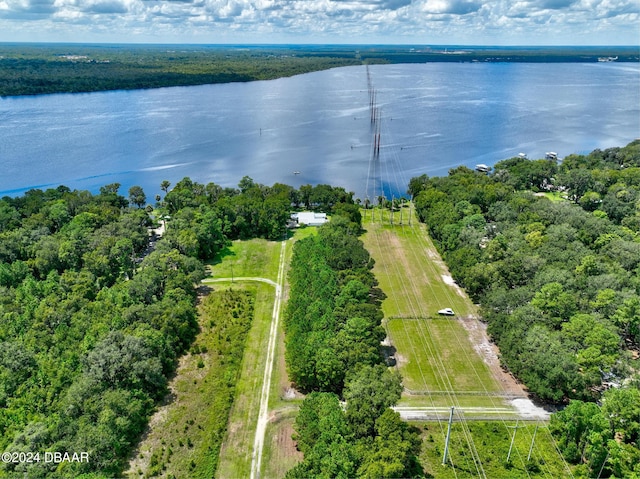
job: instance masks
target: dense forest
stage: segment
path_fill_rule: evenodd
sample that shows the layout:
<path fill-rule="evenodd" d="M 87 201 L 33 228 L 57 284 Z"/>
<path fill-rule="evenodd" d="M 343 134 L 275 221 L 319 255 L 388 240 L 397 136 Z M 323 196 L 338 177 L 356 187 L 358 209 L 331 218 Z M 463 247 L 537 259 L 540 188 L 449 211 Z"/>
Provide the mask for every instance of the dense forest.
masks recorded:
<path fill-rule="evenodd" d="M 482 315 L 495 342 L 500 348 L 502 363 L 540 399 L 557 403 L 574 402 L 552 422 L 567 458 L 576 463 L 585 463 L 585 476 L 628 477 L 640 473 L 638 443 L 640 405 L 638 401 L 640 338 L 640 139 L 624 147 L 593 151 L 587 155 L 570 155 L 559 163 L 552 159 L 513 158 L 497 163 L 489 175 L 461 167 L 450 170 L 448 178 L 415 177 L 408 186 L 420 218 L 424 221 L 456 280 L 482 307 Z M 575 411 L 579 419 L 569 419 Z"/>
<path fill-rule="evenodd" d="M 229 47 L 196 45 L 115 45 L 31 44 L 23 45 L 0 45 L 0 96 L 28 95 L 63 92 L 68 93 L 129 89 L 136 89 L 266 80 L 289 76 L 341 66 L 362 64 L 355 56 L 355 51 L 299 51 L 282 47 Z"/>
<path fill-rule="evenodd" d="M 167 393 L 167 378 L 175 370 L 177 358 L 188 349 L 198 331 L 195 287 L 206 273 L 203 261 L 214 257 L 231 239 L 257 237 L 283 239 L 292 203 L 320 208 L 329 213 L 338 203 L 353 204 L 351 194 L 328 185 L 304 186 L 299 190 L 283 185 L 263 186 L 245 176 L 236 188 L 222 188 L 212 183 L 203 185 L 186 178 L 172 186 L 163 181 L 164 198 L 158 197 L 155 207 L 146 205 L 146 197 L 140 187 L 131 187 L 128 199 L 119 194 L 119 184 L 104 185 L 98 194 L 61 187 L 53 189 L 29 191 L 22 197 L 0 199 L 0 452 L 88 452 L 88 461 L 55 463 L 43 460 L 27 463 L 19 456 L 0 465 L 0 478 L 26 474 L 30 477 L 97 478 L 118 476 L 156 405 Z M 158 242 L 150 243 L 149 229 L 154 221 L 166 222 L 166 232 Z"/>
<path fill-rule="evenodd" d="M 406 63 L 480 61 L 503 62 L 595 62 L 600 57 L 617 57 L 618 61 L 640 61 L 636 47 L 508 47 L 472 47 L 456 48 L 415 46 L 313 45 L 252 46 L 192 45 L 129 45 L 107 44 L 92 45 L 72 44 L 0 44 L 0 96 L 28 95 L 54 93 L 69 93 L 195 85 L 272 79 L 342 66 L 381 63 Z"/>
<path fill-rule="evenodd" d="M 396 403 L 402 392 L 401 377 L 385 365 L 381 343 L 385 335 L 381 322 L 383 316 L 380 306 L 383 296 L 371 271 L 373 260 L 358 238 L 361 228 L 361 217 L 357 207 L 345 204 L 335 210 L 331 222 L 319 228 L 318 234 L 296 242 L 289 277 L 291 291 L 285 318 L 286 350 L 285 356 L 290 378 L 301 391 L 309 393 L 302 404 L 294 425 L 297 448 L 304 453 L 304 460 L 286 474 L 288 479 L 316 477 L 339 478 L 368 477 L 414 477 L 423 473 L 416 457 L 420 450 L 420 438 L 415 428 L 407 425 L 390 407 Z"/>

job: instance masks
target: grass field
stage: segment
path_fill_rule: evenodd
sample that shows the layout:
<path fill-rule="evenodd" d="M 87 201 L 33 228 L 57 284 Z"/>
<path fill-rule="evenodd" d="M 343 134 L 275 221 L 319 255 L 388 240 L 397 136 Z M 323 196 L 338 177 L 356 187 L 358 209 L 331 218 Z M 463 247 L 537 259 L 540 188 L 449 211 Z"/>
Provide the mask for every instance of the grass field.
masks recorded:
<path fill-rule="evenodd" d="M 405 392 L 400 404 L 416 406 L 422 403 L 426 406 L 457 405 L 492 407 L 505 407 L 504 402 L 498 397 L 502 391 L 501 385 L 471 342 L 461 317 L 469 321 L 477 314 L 476 308 L 461 288 L 456 285 L 422 225 L 413 216 L 410 226 L 408 222 L 408 210 L 404 209 L 403 225 L 399 225 L 399 213 L 394 214 L 394 226 L 390 225 L 390 213 L 385 211 L 381 222 L 378 209 L 373 222 L 371 210 L 364 213 L 365 245 L 375 260 L 374 273 L 387 297 L 383 303 L 388 337 L 395 350 L 397 365 L 403 377 Z M 439 316 L 437 311 L 444 308 L 453 308 L 457 318 Z"/>
<path fill-rule="evenodd" d="M 488 369 L 477 356 L 466 339 L 466 333 L 462 327 L 450 319 L 392 319 L 387 321 L 387 330 L 392 343 L 397 349 L 396 357 L 404 379 L 405 388 L 416 391 L 448 391 L 481 393 L 499 391 Z"/>
<path fill-rule="evenodd" d="M 389 211 L 385 212 L 381 223 L 376 212 L 375 222 L 371 222 L 371 213 L 364 212 L 364 227 L 367 232 L 362 238 L 366 246 L 376 261 L 374 272 L 384 291 L 393 292 L 393 296 L 383 303 L 383 308 L 386 318 L 419 318 L 437 317 L 437 310 L 449 307 L 453 309 L 458 317 L 476 314 L 476 309 L 464 292 L 454 284 L 446 267 L 425 231 L 424 225 L 419 224 L 414 214 L 411 227 L 407 222 L 408 210 L 405 214 L 404 225 L 399 225 L 397 212 L 394 226 L 389 225 Z"/>
<path fill-rule="evenodd" d="M 253 239 L 245 241 L 234 241 L 231 246 L 224 248 L 220 254 L 213 260 L 209 264 L 211 276 L 215 278 L 248 277 L 263 277 L 275 281 L 277 278 L 280 242 L 271 242 L 259 239 Z"/>
<path fill-rule="evenodd" d="M 220 453 L 220 460 L 216 477 L 227 478 L 248 477 L 250 472 L 252 454 L 256 423 L 259 410 L 260 392 L 263 370 L 260 366 L 264 364 L 266 354 L 266 346 L 271 318 L 274 289 L 271 285 L 255 283 L 251 288 L 256 288 L 256 304 L 254 320 L 246 342 L 239 381 L 237 382 L 234 404 L 230 413 L 227 431 Z M 243 286 L 235 283 L 234 288 Z"/>
<path fill-rule="evenodd" d="M 250 291 L 254 298 L 252 319 L 245 343 L 244 351 L 239 354 L 238 377 L 234 382 L 232 409 L 221 419 L 217 411 L 210 410 L 215 393 L 208 385 L 212 382 L 207 376 L 212 368 L 207 359 L 207 355 L 189 354 L 182 357 L 176 376 L 172 383 L 172 395 L 151 421 L 149 431 L 139 448 L 139 456 L 132 463 L 128 477 L 211 477 L 228 478 L 249 477 L 266 355 L 266 348 L 271 323 L 275 292 L 273 285 L 255 281 L 245 282 L 236 279 L 243 277 L 260 277 L 276 281 L 282 243 L 262 240 L 235 241 L 208 265 L 210 277 L 230 280 L 208 285 L 215 295 L 230 288 Z M 210 348 L 211 331 L 207 317 L 200 317 L 201 330 L 193 346 L 197 352 L 201 347 Z M 201 470 L 208 466 L 198 458 L 203 454 L 213 457 L 211 463 L 218 467 L 202 475 Z M 222 443 L 219 454 L 212 450 L 207 453 L 212 434 Z M 286 370 L 277 375 L 283 384 L 286 380 Z M 298 460 L 295 449 L 291 453 L 293 465 Z M 212 419 L 222 433 L 213 431 Z M 285 426 L 289 418 L 284 415 L 283 419 Z M 313 232 L 305 232 L 296 236 L 303 236 Z M 287 439 L 292 444 L 289 431 Z"/>
<path fill-rule="evenodd" d="M 560 202 L 567 201 L 566 197 L 566 193 L 554 191 L 555 192 L 544 192 L 543 195 L 548 199 L 553 202 Z"/>
<path fill-rule="evenodd" d="M 440 479 L 481 477 L 495 479 L 507 479 L 545 477 L 570 477 L 566 464 L 560 455 L 543 421 L 519 422 L 513 449 L 508 463 L 507 459 L 518 411 L 506 400 L 509 396 L 523 394 L 522 389 L 502 372 L 477 315 L 477 308 L 454 282 L 422 224 L 413 216 L 409 225 L 408 209 L 404 209 L 402 225 L 397 211 L 392 225 L 389 211 L 376 210 L 373 221 L 371 211 L 364 211 L 364 244 L 376 261 L 374 272 L 381 288 L 388 297 L 382 302 L 388 339 L 395 352 L 396 365 L 401 373 L 405 390 L 398 405 L 409 417 L 425 413 L 440 418 L 438 422 L 418 424 L 422 432 L 423 445 L 420 462 L 428 476 Z M 448 464 L 443 467 L 442 462 L 449 413 L 442 417 L 451 406 L 456 406 L 451 435 Z M 456 317 L 439 316 L 437 310 L 452 307 Z M 536 438 L 530 461 L 526 460 L 537 427 Z"/>

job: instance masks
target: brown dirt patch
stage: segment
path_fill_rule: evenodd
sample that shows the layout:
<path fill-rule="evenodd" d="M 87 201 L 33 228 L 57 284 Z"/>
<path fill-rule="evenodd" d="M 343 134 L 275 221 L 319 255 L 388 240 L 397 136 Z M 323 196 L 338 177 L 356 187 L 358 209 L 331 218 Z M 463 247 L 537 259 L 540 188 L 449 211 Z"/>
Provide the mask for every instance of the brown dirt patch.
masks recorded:
<path fill-rule="evenodd" d="M 461 323 L 467 332 L 472 345 L 477 353 L 489 368 L 493 376 L 501 386 L 505 394 L 511 394 L 526 397 L 527 393 L 522 384 L 517 381 L 513 375 L 503 369 L 500 363 L 499 356 L 499 349 L 490 339 L 486 330 L 486 324 L 481 321 L 475 316 L 468 316 L 459 318 Z"/>
<path fill-rule="evenodd" d="M 300 462 L 303 458 L 303 454 L 297 450 L 295 441 L 292 438 L 294 433 L 293 424 L 290 420 L 282 423 L 282 427 L 279 427 L 276 433 L 275 441 L 277 445 L 281 455 L 290 458 L 294 458 Z M 269 422 L 279 422 L 279 418 L 276 414 Z"/>
<path fill-rule="evenodd" d="M 410 262 L 407 256 L 407 252 L 400 239 L 397 234 L 389 231 L 383 231 L 378 233 L 381 237 L 378 243 L 385 246 L 386 251 L 392 251 L 392 255 L 387 255 L 391 260 L 400 266 L 401 270 L 407 272 L 407 275 L 411 275 L 424 285 L 429 284 L 429 279 L 424 272 L 416 268 L 415 263 Z M 386 257 L 386 255 L 381 255 L 382 257 Z"/>

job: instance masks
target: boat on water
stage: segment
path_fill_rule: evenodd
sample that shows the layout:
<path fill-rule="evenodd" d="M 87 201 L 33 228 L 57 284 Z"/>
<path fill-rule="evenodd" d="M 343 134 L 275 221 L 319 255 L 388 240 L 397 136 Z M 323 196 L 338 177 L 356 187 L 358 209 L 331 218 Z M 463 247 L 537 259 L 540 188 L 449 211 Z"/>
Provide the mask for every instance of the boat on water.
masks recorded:
<path fill-rule="evenodd" d="M 545 155 L 545 159 L 550 160 L 558 160 L 558 154 L 555 152 L 546 152 Z"/>
<path fill-rule="evenodd" d="M 598 58 L 598 62 L 613 62 L 618 60 L 618 56 L 613 57 L 609 56 L 607 57 L 600 57 Z"/>
<path fill-rule="evenodd" d="M 485 173 L 489 172 L 491 168 L 487 165 L 485 164 L 478 164 L 475 166 L 475 170 L 479 172 Z"/>

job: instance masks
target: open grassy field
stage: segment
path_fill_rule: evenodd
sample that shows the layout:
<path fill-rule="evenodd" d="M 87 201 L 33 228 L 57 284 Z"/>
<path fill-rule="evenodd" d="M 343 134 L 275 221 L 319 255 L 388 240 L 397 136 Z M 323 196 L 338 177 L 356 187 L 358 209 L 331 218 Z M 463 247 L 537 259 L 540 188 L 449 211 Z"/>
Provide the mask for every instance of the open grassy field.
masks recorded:
<path fill-rule="evenodd" d="M 409 226 L 409 210 L 405 208 L 401 225 L 399 213 L 394 213 L 394 226 L 390 224 L 390 211 L 379 212 L 365 211 L 363 216 L 366 233 L 362 238 L 375 261 L 374 273 L 387 297 L 383 303 L 388 338 L 395 351 L 397 365 L 403 377 L 405 393 L 399 405 L 424 406 L 460 405 L 504 408 L 506 403 L 499 397 L 507 393 L 499 379 L 475 343 L 471 341 L 472 329 L 479 330 L 476 318 L 477 310 L 463 290 L 454 283 L 445 265 L 423 227 L 414 215 Z M 440 317 L 437 312 L 444 308 L 453 308 L 456 317 Z"/>
<path fill-rule="evenodd" d="M 392 343 L 397 350 L 396 357 L 404 378 L 404 385 L 408 390 L 421 391 L 449 391 L 482 393 L 499 391 L 498 386 L 494 382 L 488 369 L 477 356 L 466 339 L 464 330 L 456 324 L 450 324 L 455 320 L 449 319 L 421 319 L 390 319 L 387 323 L 387 329 Z"/>
<path fill-rule="evenodd" d="M 409 225 L 409 209 L 405 208 L 401 225 L 399 212 L 395 212 L 392 226 L 389 210 L 363 211 L 365 234 L 362 239 L 375 261 L 374 273 L 387 297 L 383 303 L 386 330 L 405 388 L 397 409 L 405 418 L 438 417 L 438 422 L 417 423 L 422 432 L 423 446 L 420 461 L 428 477 L 443 478 L 466 478 L 481 477 L 495 479 L 550 477 L 572 477 L 543 420 L 520 421 L 510 458 L 507 463 L 513 430 L 520 413 L 508 399 L 525 395 L 523 389 L 499 367 L 495 346 L 489 342 L 482 324 L 478 319 L 476 306 L 454 282 L 422 224 L 413 216 Z M 442 464 L 450 406 L 455 406 L 447 467 Z M 437 310 L 452 307 L 456 317 L 438 316 Z M 530 461 L 527 460 L 535 431 L 536 437 Z"/>
<path fill-rule="evenodd" d="M 262 240 L 235 241 L 208 265 L 211 278 L 222 282 L 206 284 L 212 290 L 203 302 L 230 289 L 250 292 L 253 298 L 250 324 L 242 345 L 244 350 L 234 354 L 237 364 L 231 391 L 233 402 L 230 410 L 220 411 L 215 400 L 216 391 L 210 387 L 214 380 L 210 377 L 218 365 L 213 354 L 212 338 L 216 333 L 212 326 L 216 321 L 203 313 L 200 318 L 201 330 L 192 348 L 196 353 L 183 356 L 171 387 L 172 393 L 167 399 L 167 404 L 161 408 L 151 421 L 149 432 L 139 447 L 139 457 L 132 461 L 129 477 L 214 477 L 226 478 L 249 477 L 256 431 L 268 338 L 271 324 L 275 293 L 274 285 L 257 281 L 242 281 L 237 278 L 248 277 L 264 278 L 276 282 L 282 243 Z M 286 370 L 277 375 L 283 384 L 286 380 Z M 220 452 L 210 447 L 215 437 Z M 292 444 L 289 431 L 286 438 Z M 297 454 L 293 447 L 292 458 Z M 285 250 L 290 255 L 290 246 Z M 210 457 L 207 462 L 201 457 Z"/>
<path fill-rule="evenodd" d="M 245 241 L 234 241 L 231 246 L 224 248 L 220 254 L 208 264 L 212 278 L 248 277 L 262 277 L 270 279 L 274 281 L 277 279 L 278 267 L 278 262 L 280 250 L 280 243 L 267 241 L 259 239 L 254 239 Z"/>

